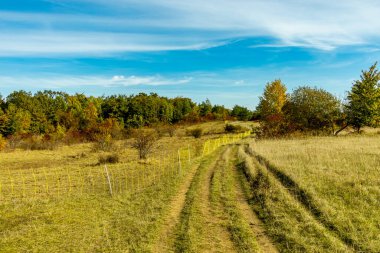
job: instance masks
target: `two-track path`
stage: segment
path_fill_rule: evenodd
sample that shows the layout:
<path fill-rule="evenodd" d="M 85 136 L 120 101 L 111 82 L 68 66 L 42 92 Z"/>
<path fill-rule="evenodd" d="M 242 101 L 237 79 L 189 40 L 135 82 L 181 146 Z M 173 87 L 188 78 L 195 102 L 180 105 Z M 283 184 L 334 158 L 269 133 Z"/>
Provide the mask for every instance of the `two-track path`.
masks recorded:
<path fill-rule="evenodd" d="M 233 162 L 235 159 L 236 152 L 232 152 L 232 146 L 224 147 L 215 154 L 206 157 L 199 163 L 193 164 L 190 170 L 185 177 L 184 183 L 180 187 L 177 193 L 169 204 L 170 208 L 163 220 L 161 228 L 152 252 L 185 252 L 190 251 L 207 252 L 239 252 L 238 248 L 231 238 L 231 233 L 227 228 L 228 218 L 228 214 L 224 213 L 223 204 L 212 202 L 212 183 L 214 174 L 224 166 L 228 173 L 232 173 L 234 185 L 234 196 L 237 210 L 241 215 L 250 227 L 259 245 L 259 252 L 278 252 L 276 248 L 271 241 L 266 235 L 263 226 L 250 207 L 247 197 L 242 189 L 243 185 L 242 177 Z M 180 250 L 175 246 L 179 236 L 178 227 L 185 222 L 189 227 L 188 231 L 190 240 L 194 247 L 192 250 Z M 188 220 L 183 220 L 183 214 L 185 208 L 192 210 L 186 218 Z M 190 207 L 185 207 L 185 205 L 190 205 Z"/>

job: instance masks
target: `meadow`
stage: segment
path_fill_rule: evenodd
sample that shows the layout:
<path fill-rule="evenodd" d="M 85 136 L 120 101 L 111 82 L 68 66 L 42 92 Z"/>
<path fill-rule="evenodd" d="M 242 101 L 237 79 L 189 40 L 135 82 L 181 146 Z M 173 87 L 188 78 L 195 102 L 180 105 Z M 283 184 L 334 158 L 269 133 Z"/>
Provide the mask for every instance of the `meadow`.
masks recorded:
<path fill-rule="evenodd" d="M 0 252 L 102 252 L 380 252 L 380 215 L 380 137 L 376 132 L 360 135 L 347 135 L 339 137 L 309 137 L 293 139 L 257 140 L 247 134 L 226 134 L 224 130 L 225 122 L 211 122 L 179 128 L 174 137 L 161 136 L 148 160 L 139 160 L 137 151 L 131 147 L 132 139 L 116 141 L 113 152 L 95 151 L 92 143 L 62 146 L 55 150 L 37 150 L 33 151 L 17 150 L 0 153 Z M 117 153 L 120 158 L 117 164 L 99 164 L 99 156 Z M 204 133 L 201 139 L 186 135 L 187 130 L 201 127 Z M 252 123 L 236 122 L 248 128 Z"/>
<path fill-rule="evenodd" d="M 356 251 L 365 252 L 380 252 L 380 246 L 380 165 L 380 136 L 375 134 L 366 136 L 344 136 L 336 138 L 324 137 L 305 139 L 267 141 L 251 142 L 250 149 L 254 157 L 282 183 L 322 226 L 328 230 L 336 237 Z"/>

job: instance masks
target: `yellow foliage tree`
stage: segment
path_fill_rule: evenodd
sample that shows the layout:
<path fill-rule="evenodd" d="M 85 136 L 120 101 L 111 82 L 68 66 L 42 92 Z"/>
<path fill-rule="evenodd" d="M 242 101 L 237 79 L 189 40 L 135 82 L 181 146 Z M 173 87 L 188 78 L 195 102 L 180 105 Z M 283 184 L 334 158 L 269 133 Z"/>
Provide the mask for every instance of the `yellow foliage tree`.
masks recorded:
<path fill-rule="evenodd" d="M 281 113 L 283 107 L 287 100 L 286 90 L 287 90 L 285 85 L 283 84 L 281 80 L 277 79 L 272 82 L 268 83 L 267 84 L 264 91 L 263 96 L 260 97 L 260 102 L 257 108 L 257 110 L 260 115 L 263 119 L 267 117 L 268 116 Z"/>

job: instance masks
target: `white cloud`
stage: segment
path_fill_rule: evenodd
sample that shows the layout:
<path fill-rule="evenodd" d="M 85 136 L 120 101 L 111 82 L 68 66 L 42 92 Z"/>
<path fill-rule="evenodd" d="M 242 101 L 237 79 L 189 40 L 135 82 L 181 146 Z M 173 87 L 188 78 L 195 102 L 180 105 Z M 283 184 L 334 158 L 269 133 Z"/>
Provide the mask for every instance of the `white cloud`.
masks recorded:
<path fill-rule="evenodd" d="M 174 79 L 169 79 L 163 78 L 159 76 L 134 76 L 134 75 L 126 77 L 122 75 L 114 75 L 111 80 L 113 84 L 124 85 L 124 86 L 141 85 L 159 86 L 168 85 L 184 84 L 190 82 L 192 78 Z"/>
<path fill-rule="evenodd" d="M 23 31 L 18 33 L 8 32 L 4 32 L 0 33 L 0 56 L 25 56 L 64 55 L 68 56 L 73 55 L 102 55 L 110 53 L 131 52 L 166 51 L 179 50 L 199 50 L 206 48 L 214 47 L 220 45 L 220 42 L 204 42 L 189 38 L 179 38 L 175 39 L 166 35 L 153 35 L 145 34 L 125 33 L 121 34 L 108 32 L 50 32 L 35 32 Z"/>
<path fill-rule="evenodd" d="M 49 0 L 53 3 L 74 6 L 79 3 L 92 9 L 108 10 L 101 15 L 89 11 L 85 14 L 8 12 L 0 10 L 0 20 L 2 24 L 0 36 L 0 56 L 49 55 L 60 54 L 90 55 L 125 52 L 183 50 L 198 50 L 222 45 L 231 40 L 239 38 L 266 36 L 278 42 L 264 45 L 253 45 L 253 47 L 263 46 L 270 47 L 306 47 L 324 50 L 332 50 L 340 46 L 361 45 L 378 45 L 380 41 L 380 20 L 378 16 L 380 9 L 380 0 L 354 0 L 338 1 L 314 0 L 303 1 L 299 0 L 206 0 L 183 1 L 173 0 L 63 0 L 57 1 Z M 137 14 L 130 14 L 135 9 Z"/>
<path fill-rule="evenodd" d="M 160 76 L 136 76 L 132 75 L 130 76 L 116 75 L 112 77 L 94 76 L 80 76 L 76 77 L 66 76 L 55 76 L 51 78 L 45 77 L 46 78 L 26 77 L 20 77 L 0 76 L 0 87 L 13 87 L 23 85 L 24 88 L 47 89 L 51 89 L 70 88 L 82 86 L 109 87 L 135 86 L 139 85 L 152 86 L 181 85 L 190 82 L 193 78 L 187 77 L 176 79 L 167 78 Z"/>
<path fill-rule="evenodd" d="M 352 0 L 340 1 L 310 0 L 306 1 L 296 0 L 233 0 L 196 0 L 188 1 L 166 0 L 147 0 L 143 1 L 129 0 L 97 0 L 92 1 L 110 8 L 127 8 L 131 5 L 138 6 L 143 9 L 156 8 L 158 13 L 162 12 L 163 16 L 158 16 L 154 21 L 157 26 L 185 29 L 190 29 L 220 31 L 231 36 L 231 32 L 237 36 L 272 36 L 280 40 L 283 44 L 313 47 L 323 49 L 329 49 L 339 46 L 370 42 L 374 38 L 379 39 L 380 21 L 377 16 L 380 11 L 380 2 L 376 0 Z M 147 24 L 151 23 L 148 18 Z"/>

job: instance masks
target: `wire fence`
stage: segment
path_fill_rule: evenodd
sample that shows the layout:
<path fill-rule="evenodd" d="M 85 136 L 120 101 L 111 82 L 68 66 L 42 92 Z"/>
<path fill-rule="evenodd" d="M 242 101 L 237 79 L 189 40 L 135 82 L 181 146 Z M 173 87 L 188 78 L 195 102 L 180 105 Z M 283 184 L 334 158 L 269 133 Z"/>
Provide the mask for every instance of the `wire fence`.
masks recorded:
<path fill-rule="evenodd" d="M 10 170 L 2 169 L 3 173 L 0 176 L 0 201 L 26 199 L 31 200 L 77 196 L 90 196 L 126 194 L 137 194 L 160 183 L 165 183 L 179 178 L 185 174 L 194 161 L 200 157 L 206 156 L 214 151 L 221 146 L 238 141 L 250 135 L 250 131 L 241 134 L 227 135 L 214 139 L 205 141 L 201 153 L 197 152 L 196 148 L 188 145 L 172 153 L 168 153 L 162 152 L 159 157 L 149 159 L 145 161 L 136 161 L 127 163 L 113 164 L 105 164 L 94 166 L 81 166 L 75 165 L 48 169 L 44 168 L 34 169 Z"/>

